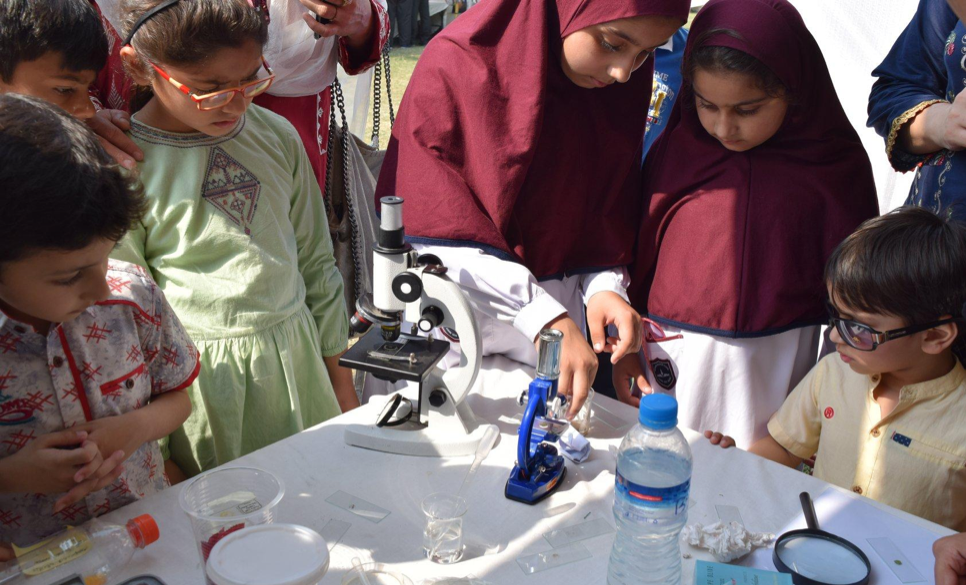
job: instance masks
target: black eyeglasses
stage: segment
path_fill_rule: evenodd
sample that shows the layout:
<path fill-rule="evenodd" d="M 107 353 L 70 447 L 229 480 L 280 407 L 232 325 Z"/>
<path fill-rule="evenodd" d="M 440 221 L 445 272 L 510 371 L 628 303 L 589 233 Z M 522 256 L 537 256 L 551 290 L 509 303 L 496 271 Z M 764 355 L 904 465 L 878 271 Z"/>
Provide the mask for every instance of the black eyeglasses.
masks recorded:
<path fill-rule="evenodd" d="M 845 343 L 855 349 L 862 351 L 873 351 L 880 345 L 888 341 L 904 337 L 943 325 L 955 322 L 957 318 L 949 318 L 923 324 L 918 324 L 883 332 L 878 331 L 867 325 L 851 320 L 843 319 L 838 316 L 838 312 L 828 300 L 826 304 L 829 315 L 829 326 L 836 328 Z"/>

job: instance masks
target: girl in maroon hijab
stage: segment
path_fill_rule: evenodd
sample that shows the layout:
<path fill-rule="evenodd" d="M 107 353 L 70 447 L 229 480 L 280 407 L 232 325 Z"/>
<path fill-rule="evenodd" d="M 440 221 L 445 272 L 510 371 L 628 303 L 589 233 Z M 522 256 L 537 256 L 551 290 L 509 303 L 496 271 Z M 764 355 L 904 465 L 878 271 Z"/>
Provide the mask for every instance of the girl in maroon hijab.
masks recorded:
<path fill-rule="evenodd" d="M 459 18 L 428 45 L 417 66 L 400 108 L 376 194 L 404 196 L 406 232 L 423 253 L 437 254 L 474 301 L 484 337 L 484 354 L 502 354 L 535 366 L 534 340 L 541 329 L 552 326 L 565 332 L 559 389 L 574 396 L 569 415 L 577 413 L 597 369 L 596 351 L 612 351 L 616 359 L 640 345 L 640 319 L 626 301 L 626 266 L 631 258 L 640 209 L 639 159 L 652 80 L 651 52 L 666 41 L 688 17 L 689 0 L 485 0 Z M 583 328 L 585 303 L 595 349 L 588 346 Z M 607 338 L 604 329 L 615 324 L 618 338 Z"/>
<path fill-rule="evenodd" d="M 644 163 L 646 218 L 641 226 L 630 294 L 633 305 L 660 325 L 647 327 L 646 337 L 668 340 L 644 345 L 645 365 L 633 355 L 615 368 L 615 384 L 624 399 L 629 396 L 628 379 L 634 377 L 639 386 L 677 394 L 682 424 L 697 430 L 723 429 L 745 447 L 766 434 L 765 425 L 789 392 L 815 363 L 821 323 L 827 320 L 822 269 L 831 251 L 864 220 L 878 214 L 870 162 L 836 95 L 821 52 L 796 10 L 785 0 L 711 0 L 693 21 L 684 58 L 685 81 L 666 128 Z"/>

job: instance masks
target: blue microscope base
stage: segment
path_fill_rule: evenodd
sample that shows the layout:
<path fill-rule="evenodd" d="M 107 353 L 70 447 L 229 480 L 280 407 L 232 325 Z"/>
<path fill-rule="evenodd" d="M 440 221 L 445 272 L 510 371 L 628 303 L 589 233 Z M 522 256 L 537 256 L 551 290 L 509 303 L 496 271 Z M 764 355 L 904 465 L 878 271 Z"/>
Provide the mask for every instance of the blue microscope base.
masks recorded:
<path fill-rule="evenodd" d="M 566 476 L 567 469 L 561 461 L 559 476 L 553 473 L 554 477 L 541 481 L 537 478 L 529 480 L 519 479 L 519 467 L 514 466 L 511 476 L 506 483 L 505 492 L 505 497 L 512 500 L 531 505 L 537 504 L 555 492 L 563 482 Z"/>

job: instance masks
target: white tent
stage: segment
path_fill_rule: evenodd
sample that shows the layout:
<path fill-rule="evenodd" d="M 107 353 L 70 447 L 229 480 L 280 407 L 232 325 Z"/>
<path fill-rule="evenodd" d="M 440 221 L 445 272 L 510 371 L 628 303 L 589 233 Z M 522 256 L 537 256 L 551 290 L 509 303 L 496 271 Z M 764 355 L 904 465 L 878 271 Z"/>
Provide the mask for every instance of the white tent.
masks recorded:
<path fill-rule="evenodd" d="M 886 158 L 884 140 L 870 128 L 866 127 L 868 98 L 874 80 L 870 73 L 883 59 L 896 39 L 915 13 L 918 2 L 912 0 L 790 0 L 797 8 L 822 49 L 840 100 L 850 120 L 859 133 L 872 161 L 881 211 L 885 212 L 902 204 L 908 193 L 914 173 L 897 174 L 893 171 Z"/>

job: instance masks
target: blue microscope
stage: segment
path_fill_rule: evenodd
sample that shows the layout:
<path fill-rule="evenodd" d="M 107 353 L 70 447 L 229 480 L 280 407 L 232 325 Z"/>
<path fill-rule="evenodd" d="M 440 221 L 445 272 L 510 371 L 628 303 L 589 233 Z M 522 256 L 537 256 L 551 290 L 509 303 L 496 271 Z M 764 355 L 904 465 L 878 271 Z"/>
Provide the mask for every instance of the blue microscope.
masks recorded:
<path fill-rule="evenodd" d="M 563 333 L 553 329 L 545 329 L 539 333 L 538 356 L 536 377 L 519 401 L 527 405 L 518 433 L 517 459 L 506 485 L 505 496 L 509 499 L 532 505 L 549 496 L 560 484 L 566 475 L 564 460 L 553 444 L 568 427 L 570 423 L 561 417 L 567 398 L 557 394 L 560 365 L 560 356 Z"/>

